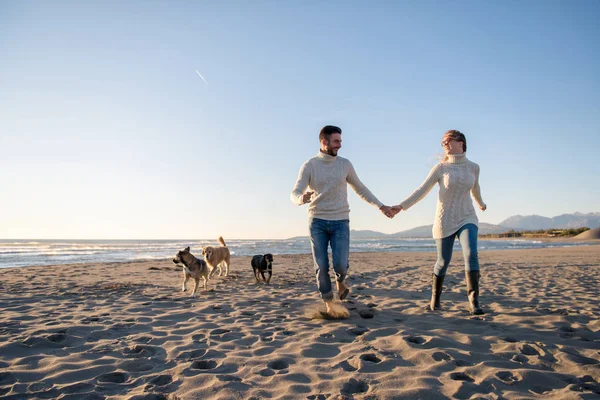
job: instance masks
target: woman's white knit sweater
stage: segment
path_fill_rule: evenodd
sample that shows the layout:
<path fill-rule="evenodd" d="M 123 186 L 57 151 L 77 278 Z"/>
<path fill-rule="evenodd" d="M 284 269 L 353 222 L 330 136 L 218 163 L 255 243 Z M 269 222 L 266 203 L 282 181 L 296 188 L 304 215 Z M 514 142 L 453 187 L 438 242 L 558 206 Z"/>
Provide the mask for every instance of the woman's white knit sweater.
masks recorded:
<path fill-rule="evenodd" d="M 337 156 L 333 156 L 320 152 L 319 154 L 305 162 L 300 170 L 297 182 L 291 194 L 291 199 L 294 204 L 303 205 L 303 195 L 307 188 L 314 192 L 308 207 L 308 216 L 329 220 L 342 220 L 349 219 L 350 210 L 347 197 L 347 183 L 351 186 L 358 196 L 367 202 L 379 208 L 383 205 L 359 179 L 351 162 L 347 159 Z"/>
<path fill-rule="evenodd" d="M 478 220 L 470 194 L 480 207 L 486 206 L 481 197 L 479 182 L 479 165 L 467 159 L 465 153 L 457 155 L 449 155 L 447 160 L 434 166 L 426 179 L 419 188 L 400 204 L 404 210 L 407 210 L 427 195 L 435 185 L 439 183 L 439 192 L 435 219 L 432 230 L 433 238 L 440 239 L 455 234 L 463 225 L 471 223 L 477 225 Z"/>

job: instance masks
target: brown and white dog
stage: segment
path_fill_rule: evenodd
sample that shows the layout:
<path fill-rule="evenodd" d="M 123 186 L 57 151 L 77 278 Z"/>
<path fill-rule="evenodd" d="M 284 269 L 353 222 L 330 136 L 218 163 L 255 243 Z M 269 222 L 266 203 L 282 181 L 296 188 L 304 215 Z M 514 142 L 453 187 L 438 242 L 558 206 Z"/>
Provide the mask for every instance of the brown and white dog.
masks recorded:
<path fill-rule="evenodd" d="M 207 264 L 204 260 L 198 259 L 190 253 L 190 247 L 188 246 L 183 250 L 178 252 L 173 260 L 173 263 L 183 266 L 183 272 L 184 278 L 182 287 L 182 291 L 187 291 L 186 284 L 189 278 L 193 278 L 195 282 L 195 287 L 190 297 L 194 297 L 198 288 L 201 277 L 204 282 L 204 290 L 207 290 L 207 283 L 211 271 Z"/>
<path fill-rule="evenodd" d="M 229 272 L 230 258 L 230 252 L 224 241 L 223 237 L 219 237 L 218 241 L 221 245 L 221 247 L 217 247 L 207 246 L 202 249 L 202 253 L 210 270 L 209 278 L 212 277 L 216 268 L 219 267 L 219 272 L 218 276 L 222 276 L 222 269 L 221 264 L 225 264 L 225 276 L 227 276 Z"/>

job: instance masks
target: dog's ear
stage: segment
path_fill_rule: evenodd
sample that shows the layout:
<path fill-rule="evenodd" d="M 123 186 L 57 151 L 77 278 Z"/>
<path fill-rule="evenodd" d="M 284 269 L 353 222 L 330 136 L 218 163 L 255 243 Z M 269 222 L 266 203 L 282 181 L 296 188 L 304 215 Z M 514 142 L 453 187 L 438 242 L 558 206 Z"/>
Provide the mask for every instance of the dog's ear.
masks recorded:
<path fill-rule="evenodd" d="M 185 248 L 184 251 L 190 252 L 190 247 L 189 246 Z"/>

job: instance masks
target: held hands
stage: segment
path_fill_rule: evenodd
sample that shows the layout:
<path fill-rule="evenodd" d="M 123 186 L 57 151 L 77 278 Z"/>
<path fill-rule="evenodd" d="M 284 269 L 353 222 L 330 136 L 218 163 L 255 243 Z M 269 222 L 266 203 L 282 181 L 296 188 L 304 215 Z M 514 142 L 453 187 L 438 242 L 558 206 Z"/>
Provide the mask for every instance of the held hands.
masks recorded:
<path fill-rule="evenodd" d="M 392 207 L 383 205 L 385 206 L 380 207 L 381 212 L 389 218 L 393 218 L 396 214 L 402 210 L 402 207 L 398 205 L 399 206 L 392 206 Z"/>
<path fill-rule="evenodd" d="M 390 218 L 390 219 L 394 217 L 395 214 L 393 212 L 390 206 L 382 205 L 379 209 L 386 217 Z"/>
<path fill-rule="evenodd" d="M 394 214 L 393 214 L 394 216 L 399 213 L 399 212 L 403 210 L 403 209 L 401 205 L 394 205 L 396 206 L 392 206 L 391 209 Z"/>

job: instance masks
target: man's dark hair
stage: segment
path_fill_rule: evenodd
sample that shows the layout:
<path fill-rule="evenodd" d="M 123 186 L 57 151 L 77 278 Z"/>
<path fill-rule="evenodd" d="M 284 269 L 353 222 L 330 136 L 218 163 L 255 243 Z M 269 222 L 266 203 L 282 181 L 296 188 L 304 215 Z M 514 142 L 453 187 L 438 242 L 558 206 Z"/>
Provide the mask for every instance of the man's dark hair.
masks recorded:
<path fill-rule="evenodd" d="M 342 130 L 339 127 L 331 125 L 325 125 L 321 130 L 319 136 L 319 141 L 325 139 L 328 141 L 330 140 L 330 136 L 335 133 L 337 133 L 342 134 Z"/>

